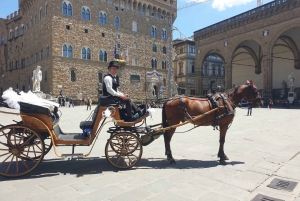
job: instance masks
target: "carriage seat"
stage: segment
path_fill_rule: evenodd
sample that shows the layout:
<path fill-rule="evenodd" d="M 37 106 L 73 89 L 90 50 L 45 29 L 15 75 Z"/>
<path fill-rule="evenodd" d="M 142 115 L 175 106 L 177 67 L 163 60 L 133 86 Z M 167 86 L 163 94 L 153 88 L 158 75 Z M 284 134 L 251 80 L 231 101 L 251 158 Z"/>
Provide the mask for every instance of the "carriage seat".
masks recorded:
<path fill-rule="evenodd" d="M 99 106 L 97 106 L 93 112 L 91 121 L 81 121 L 80 123 L 80 127 L 82 130 L 87 129 L 92 129 L 96 120 L 96 119 L 98 112 Z"/>
<path fill-rule="evenodd" d="M 59 121 L 58 109 L 59 108 L 55 107 L 53 113 L 51 113 L 49 109 L 44 107 L 27 103 L 23 102 L 19 102 L 20 107 L 20 111 L 26 114 L 43 114 L 50 117 L 52 119 L 53 125 L 58 123 Z"/>
<path fill-rule="evenodd" d="M 98 105 L 101 106 L 105 106 L 109 107 L 110 106 L 118 106 L 119 102 L 118 104 L 118 101 L 114 100 L 113 97 L 107 97 L 103 98 L 99 98 L 99 100 Z"/>

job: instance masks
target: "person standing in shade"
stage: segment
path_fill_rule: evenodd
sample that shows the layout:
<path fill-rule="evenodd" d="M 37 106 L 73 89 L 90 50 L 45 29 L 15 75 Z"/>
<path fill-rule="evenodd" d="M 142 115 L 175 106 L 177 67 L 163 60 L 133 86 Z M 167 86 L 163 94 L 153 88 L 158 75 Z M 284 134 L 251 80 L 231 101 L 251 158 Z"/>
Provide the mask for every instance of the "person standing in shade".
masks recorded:
<path fill-rule="evenodd" d="M 248 115 L 252 116 L 252 108 L 253 108 L 251 103 L 249 101 L 248 103 L 248 109 L 247 116 L 250 116 Z"/>
<path fill-rule="evenodd" d="M 88 111 L 88 107 L 91 111 L 92 100 L 93 99 L 89 98 L 87 100 L 87 109 Z"/>
<path fill-rule="evenodd" d="M 269 99 L 268 104 L 269 109 L 271 110 L 273 103 L 272 99 Z"/>
<path fill-rule="evenodd" d="M 104 76 L 103 91 L 103 97 L 112 98 L 126 104 L 126 109 L 127 117 L 126 121 L 133 121 L 137 119 L 141 114 L 139 108 L 134 104 L 130 98 L 129 94 L 125 94 L 117 90 L 119 89 L 116 89 L 120 86 L 116 76 L 117 76 L 118 71 L 119 67 L 119 63 L 115 61 L 111 61 L 109 64 L 108 68 L 109 72 L 108 74 Z M 132 112 L 133 110 L 134 114 Z"/>
<path fill-rule="evenodd" d="M 74 109 L 74 105 L 72 97 L 71 99 L 70 97 L 69 108 L 72 106 Z"/>

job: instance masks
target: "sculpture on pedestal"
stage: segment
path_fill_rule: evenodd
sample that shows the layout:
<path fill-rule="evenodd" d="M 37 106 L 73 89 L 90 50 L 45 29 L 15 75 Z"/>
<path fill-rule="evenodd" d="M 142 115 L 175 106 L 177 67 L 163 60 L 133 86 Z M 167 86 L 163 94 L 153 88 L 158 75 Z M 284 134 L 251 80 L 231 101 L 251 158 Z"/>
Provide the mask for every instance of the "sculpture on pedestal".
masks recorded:
<path fill-rule="evenodd" d="M 32 90 L 38 92 L 40 91 L 40 83 L 42 79 L 42 71 L 40 70 L 41 68 L 41 66 L 37 66 L 37 67 L 33 72 L 33 78 L 32 76 L 33 85 Z"/>
<path fill-rule="evenodd" d="M 295 78 L 292 77 L 293 71 L 288 77 L 288 83 L 289 91 L 292 92 L 294 91 L 294 82 Z"/>

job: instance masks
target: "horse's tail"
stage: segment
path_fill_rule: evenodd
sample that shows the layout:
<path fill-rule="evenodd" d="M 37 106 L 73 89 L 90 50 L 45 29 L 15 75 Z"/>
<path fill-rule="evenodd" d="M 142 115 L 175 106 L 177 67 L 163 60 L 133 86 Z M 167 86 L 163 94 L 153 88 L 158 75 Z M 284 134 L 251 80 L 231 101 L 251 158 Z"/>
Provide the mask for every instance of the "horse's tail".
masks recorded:
<path fill-rule="evenodd" d="M 166 112 L 165 109 L 166 105 L 168 101 L 165 101 L 162 108 L 162 124 L 163 128 L 168 127 L 167 118 Z"/>

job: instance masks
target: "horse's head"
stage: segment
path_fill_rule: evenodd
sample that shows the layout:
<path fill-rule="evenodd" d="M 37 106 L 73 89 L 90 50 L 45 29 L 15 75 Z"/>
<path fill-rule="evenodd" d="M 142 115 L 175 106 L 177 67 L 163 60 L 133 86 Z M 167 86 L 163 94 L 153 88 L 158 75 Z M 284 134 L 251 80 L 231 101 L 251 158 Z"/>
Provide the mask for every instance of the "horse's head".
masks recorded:
<path fill-rule="evenodd" d="M 246 84 L 247 86 L 247 91 L 244 95 L 248 102 L 252 103 L 254 107 L 256 107 L 261 106 L 263 102 L 262 103 L 262 99 L 257 89 L 252 80 L 248 81 L 248 79 Z"/>

